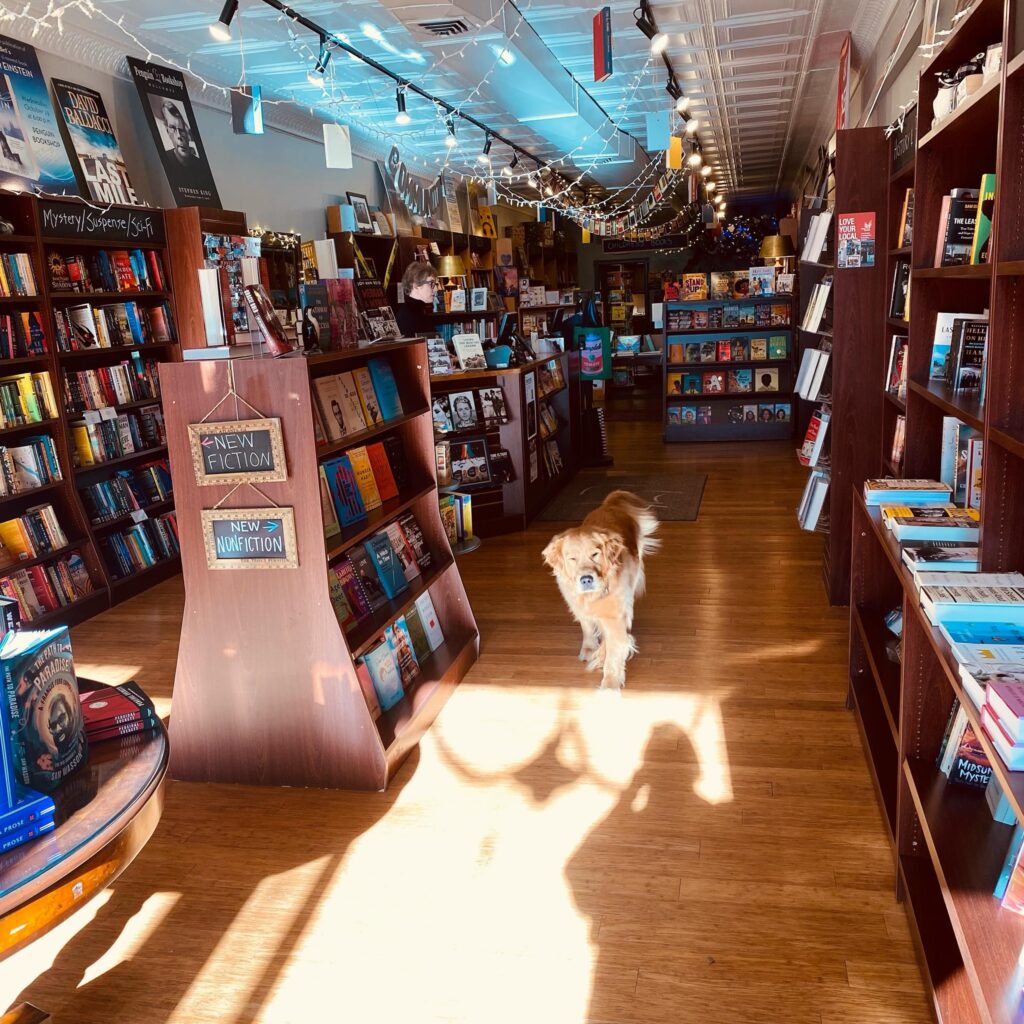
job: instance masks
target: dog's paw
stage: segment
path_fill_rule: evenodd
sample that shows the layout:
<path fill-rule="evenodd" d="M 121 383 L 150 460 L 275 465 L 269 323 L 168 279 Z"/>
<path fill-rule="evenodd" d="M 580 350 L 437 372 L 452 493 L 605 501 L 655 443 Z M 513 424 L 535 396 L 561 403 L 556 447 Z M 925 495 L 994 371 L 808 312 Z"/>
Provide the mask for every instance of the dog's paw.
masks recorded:
<path fill-rule="evenodd" d="M 599 689 L 604 690 L 622 690 L 625 685 L 625 674 L 606 673 L 602 679 Z"/>
<path fill-rule="evenodd" d="M 587 663 L 587 671 L 591 672 L 603 668 L 605 660 L 605 650 L 602 643 L 597 649 L 592 652 Z"/>
<path fill-rule="evenodd" d="M 581 662 L 588 662 L 596 655 L 596 649 L 592 646 L 588 644 L 584 644 L 581 648 L 578 657 Z"/>

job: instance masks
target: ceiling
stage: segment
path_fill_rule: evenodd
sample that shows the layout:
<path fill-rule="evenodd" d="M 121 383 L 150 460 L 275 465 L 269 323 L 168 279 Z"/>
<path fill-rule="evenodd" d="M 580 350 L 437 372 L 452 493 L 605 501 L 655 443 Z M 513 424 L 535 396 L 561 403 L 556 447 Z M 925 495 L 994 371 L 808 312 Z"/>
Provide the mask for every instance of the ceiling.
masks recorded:
<path fill-rule="evenodd" d="M 659 154 L 647 145 L 646 114 L 672 109 L 665 66 L 633 21 L 634 0 L 612 4 L 614 75 L 604 83 L 593 83 L 592 26 L 595 7 L 561 0 L 292 0 L 292 7 L 396 73 L 469 114 L 545 162 L 564 159 L 559 168 L 573 178 L 581 173 L 611 189 L 651 179 Z M 720 192 L 732 198 L 768 196 L 786 192 L 834 119 L 837 54 L 843 32 L 851 31 L 855 65 L 871 53 L 898 0 L 650 0 L 654 19 L 671 40 L 666 53 L 701 125 L 698 134 L 706 160 L 714 166 Z M 398 142 L 405 160 L 431 175 L 446 161 L 463 173 L 479 173 L 483 133 L 459 122 L 457 148 L 448 150 L 442 112 L 416 94 L 407 94 L 409 125 L 395 125 L 395 84 L 341 51 L 334 53 L 322 86 L 309 83 L 306 73 L 317 55 L 318 38 L 258 0 L 242 0 L 230 43 L 215 42 L 207 30 L 222 8 L 219 0 L 62 0 L 64 39 L 71 28 L 84 55 L 93 44 L 118 54 L 134 54 L 189 69 L 210 85 L 233 86 L 243 79 L 262 86 L 265 99 L 283 101 L 265 110 L 266 121 L 315 132 L 317 121 L 336 120 L 349 124 L 362 148 L 377 156 Z M 422 22 L 459 20 L 466 31 L 451 37 L 436 36 Z M 507 163 L 510 151 L 495 141 L 490 155 L 495 173 Z M 28 14 L 41 18 L 52 5 L 48 0 L 26 0 Z M 32 40 L 42 48 L 59 37 L 54 25 Z M 25 24 L 4 28 L 26 38 Z"/>

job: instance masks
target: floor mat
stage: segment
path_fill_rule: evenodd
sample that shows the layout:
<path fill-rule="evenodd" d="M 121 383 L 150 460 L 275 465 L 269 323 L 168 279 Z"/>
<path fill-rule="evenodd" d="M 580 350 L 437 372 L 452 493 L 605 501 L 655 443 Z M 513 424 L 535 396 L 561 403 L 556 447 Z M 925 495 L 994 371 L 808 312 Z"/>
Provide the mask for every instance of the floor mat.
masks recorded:
<path fill-rule="evenodd" d="M 586 514 L 598 507 L 611 490 L 621 489 L 633 492 L 652 505 L 661 521 L 695 521 L 698 515 L 707 478 L 706 474 L 624 474 L 600 476 L 579 475 L 570 482 L 536 518 L 541 521 L 566 522 L 582 520 Z"/>

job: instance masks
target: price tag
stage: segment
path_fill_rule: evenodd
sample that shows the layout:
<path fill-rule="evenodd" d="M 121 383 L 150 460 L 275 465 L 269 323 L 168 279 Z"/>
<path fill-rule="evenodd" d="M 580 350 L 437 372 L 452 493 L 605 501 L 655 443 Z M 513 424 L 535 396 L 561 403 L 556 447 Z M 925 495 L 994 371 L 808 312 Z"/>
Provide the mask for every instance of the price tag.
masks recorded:
<path fill-rule="evenodd" d="M 100 423 L 101 419 L 99 412 L 96 410 L 86 410 L 83 415 L 85 422 L 89 424 L 96 424 Z"/>
<path fill-rule="evenodd" d="M 136 509 L 131 512 L 131 517 L 134 523 L 139 523 L 148 519 L 148 514 L 146 510 L 142 509 Z"/>
<path fill-rule="evenodd" d="M 116 408 L 112 407 L 105 407 L 99 410 L 102 420 L 112 420 L 116 419 L 118 414 Z"/>

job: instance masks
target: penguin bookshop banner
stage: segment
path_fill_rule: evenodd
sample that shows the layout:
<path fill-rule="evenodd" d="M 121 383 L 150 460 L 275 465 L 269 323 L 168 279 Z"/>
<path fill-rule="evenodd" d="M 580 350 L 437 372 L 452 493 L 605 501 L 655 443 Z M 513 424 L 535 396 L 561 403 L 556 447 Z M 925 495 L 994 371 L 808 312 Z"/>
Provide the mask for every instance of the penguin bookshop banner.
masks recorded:
<path fill-rule="evenodd" d="M 177 206 L 208 206 L 220 208 L 221 204 L 200 136 L 183 77 L 178 71 L 128 57 L 128 61 L 150 130 L 161 156 L 162 163 Z"/>
<path fill-rule="evenodd" d="M 31 190 L 36 186 L 49 193 L 78 195 L 79 188 L 59 131 L 45 80 L 33 46 L 0 34 L 0 188 L 15 190 Z"/>
<path fill-rule="evenodd" d="M 137 205 L 138 201 L 129 179 L 126 166 L 100 94 L 93 89 L 53 78 L 51 84 L 58 109 L 63 120 L 64 138 L 83 193 L 96 203 Z"/>

